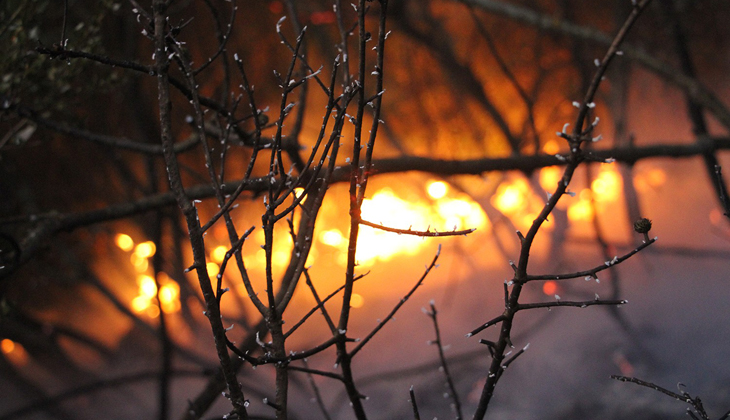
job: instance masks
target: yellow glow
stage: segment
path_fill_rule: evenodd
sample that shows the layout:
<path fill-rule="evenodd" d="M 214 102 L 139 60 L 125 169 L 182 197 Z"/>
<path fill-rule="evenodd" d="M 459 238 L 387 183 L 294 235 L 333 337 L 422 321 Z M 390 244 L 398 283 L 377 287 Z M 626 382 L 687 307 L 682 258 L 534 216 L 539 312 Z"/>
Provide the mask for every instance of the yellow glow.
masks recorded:
<path fill-rule="evenodd" d="M 220 246 L 216 247 L 211 254 L 211 258 L 217 263 L 219 264 L 223 261 L 228 250 L 228 248 L 224 246 Z"/>
<path fill-rule="evenodd" d="M 554 155 L 560 152 L 560 146 L 558 142 L 554 140 L 550 140 L 544 144 L 542 149 L 545 154 Z"/>
<path fill-rule="evenodd" d="M 323 244 L 334 247 L 338 247 L 343 243 L 345 239 L 342 234 L 338 229 L 333 229 L 331 230 L 323 231 L 320 235 L 320 240 Z"/>
<path fill-rule="evenodd" d="M 443 231 L 456 229 L 474 228 L 481 229 L 487 225 L 487 219 L 480 206 L 467 198 L 441 198 L 432 206 L 421 203 L 401 199 L 390 188 L 384 188 L 375 193 L 372 198 L 364 200 L 362 207 L 362 219 L 375 223 L 381 223 L 385 226 L 402 229 L 425 230 L 439 230 Z M 419 237 L 408 235 L 400 235 L 368 227 L 362 225 L 358 237 L 358 248 L 355 260 L 360 263 L 370 263 L 376 259 L 387 261 L 397 254 L 417 254 L 428 242 Z M 337 260 L 342 263 L 347 256 L 340 255 Z"/>
<path fill-rule="evenodd" d="M 435 199 L 439 199 L 444 197 L 448 191 L 448 187 L 446 183 L 441 181 L 435 181 L 430 183 L 427 187 L 427 191 L 430 196 Z"/>
<path fill-rule="evenodd" d="M 170 303 L 175 298 L 175 294 L 172 288 L 170 287 L 164 286 L 160 288 L 159 297 L 161 302 L 166 303 Z"/>
<path fill-rule="evenodd" d="M 492 204 L 499 210 L 504 213 L 513 213 L 525 204 L 525 200 L 524 195 L 520 188 L 516 185 L 507 185 L 503 184 L 499 186 L 495 195 L 492 199 Z"/>
<path fill-rule="evenodd" d="M 351 296 L 350 304 L 352 308 L 358 308 L 362 307 L 364 303 L 364 299 L 363 298 L 360 294 L 354 293 Z"/>
<path fill-rule="evenodd" d="M 558 183 L 562 176 L 562 169 L 556 166 L 546 167 L 540 170 L 539 181 L 540 184 L 543 189 L 549 192 L 553 192 L 556 188 Z"/>
<path fill-rule="evenodd" d="M 147 241 L 137 245 L 134 250 L 134 254 L 142 258 L 148 258 L 154 255 L 156 251 L 155 243 L 151 241 Z"/>
<path fill-rule="evenodd" d="M 0 343 L 0 348 L 4 354 L 8 354 L 13 352 L 16 348 L 15 344 L 12 340 L 8 339 L 3 339 Z"/>
<path fill-rule="evenodd" d="M 139 285 L 139 294 L 149 299 L 154 298 L 157 293 L 157 286 L 155 280 L 151 276 L 147 275 L 141 275 L 137 277 L 137 281 Z"/>
<path fill-rule="evenodd" d="M 621 177 L 616 170 L 612 169 L 601 171 L 591 185 L 591 189 L 595 194 L 596 201 L 613 201 L 617 200 L 621 193 L 622 185 Z"/>
<path fill-rule="evenodd" d="M 173 281 L 170 281 L 160 287 L 159 297 L 162 308 L 165 313 L 170 313 L 175 312 L 180 309 L 179 294 L 179 285 Z"/>
<path fill-rule="evenodd" d="M 279 250 L 272 253 L 272 264 L 279 266 L 282 266 L 288 264 L 290 255 L 291 255 L 290 252 L 287 252 Z"/>
<path fill-rule="evenodd" d="M 131 303 L 132 309 L 134 312 L 139 313 L 147 309 L 150 305 L 150 299 L 144 296 L 138 296 L 133 299 Z"/>
<path fill-rule="evenodd" d="M 571 205 L 568 209 L 568 217 L 570 221 L 587 221 L 591 219 L 593 215 L 592 207 L 589 200 L 581 199 L 576 203 Z"/>
<path fill-rule="evenodd" d="M 296 198 L 297 198 L 301 197 L 304 192 L 304 188 L 300 188 L 295 188 L 293 191 L 294 194 Z M 300 203 L 302 204 L 306 202 L 306 196 L 305 196 Z"/>
<path fill-rule="evenodd" d="M 215 277 L 219 272 L 219 267 L 216 263 L 212 262 L 207 262 L 206 267 L 209 277 Z"/>
<path fill-rule="evenodd" d="M 134 247 L 134 242 L 132 238 L 128 235 L 126 234 L 119 234 L 117 235 L 116 236 L 115 241 L 118 247 L 124 251 L 131 251 Z"/>
<path fill-rule="evenodd" d="M 375 193 L 372 198 L 364 200 L 362 207 L 362 215 L 364 219 L 376 223 L 382 223 L 387 226 L 406 229 L 413 226 L 424 230 L 429 224 L 429 208 L 400 199 L 391 190 L 386 188 Z M 425 243 L 422 239 L 409 235 L 399 235 L 364 226 L 360 230 L 358 237 L 358 245 L 356 260 L 362 263 L 378 259 L 386 262 L 397 253 L 401 252 L 414 255 Z"/>

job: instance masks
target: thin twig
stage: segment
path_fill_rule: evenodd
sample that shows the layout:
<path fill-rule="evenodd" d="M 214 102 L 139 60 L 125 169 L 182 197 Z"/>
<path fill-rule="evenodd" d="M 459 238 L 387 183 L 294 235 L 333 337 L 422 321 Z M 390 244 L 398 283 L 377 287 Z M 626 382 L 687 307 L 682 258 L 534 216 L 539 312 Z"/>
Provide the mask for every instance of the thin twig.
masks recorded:
<path fill-rule="evenodd" d="M 413 412 L 414 418 L 416 420 L 420 420 L 420 416 L 419 411 L 417 404 L 413 385 L 412 384 L 409 390 L 410 398 L 409 400 L 411 404 Z"/>
<path fill-rule="evenodd" d="M 441 253 L 441 245 L 439 245 L 436 253 L 433 259 L 420 278 L 407 294 L 398 302 L 387 316 L 382 320 L 378 324 L 349 354 L 351 358 L 360 351 L 383 327 L 386 323 L 393 319 L 394 316 L 400 308 L 415 292 L 422 284 L 425 279 L 433 268 L 437 267 L 436 263 Z"/>
<path fill-rule="evenodd" d="M 413 229 L 401 229 L 389 227 L 374 223 L 361 219 L 360 218 L 359 223 L 373 228 L 393 233 L 417 236 L 426 237 L 439 237 L 468 235 L 476 230 L 475 228 L 462 230 L 444 231 L 431 231 L 430 228 L 425 231 L 411 230 Z"/>
<path fill-rule="evenodd" d="M 456 419 L 459 420 L 463 418 L 461 407 L 461 403 L 455 387 L 454 381 L 450 372 L 448 366 L 444 352 L 444 347 L 441 338 L 437 317 L 437 312 L 433 300 L 430 304 L 431 310 L 425 313 L 432 319 L 436 336 L 436 339 L 431 342 L 437 346 L 442 369 L 447 381 L 447 385 L 449 389 L 449 395 L 453 401 L 453 407 L 456 413 Z"/>

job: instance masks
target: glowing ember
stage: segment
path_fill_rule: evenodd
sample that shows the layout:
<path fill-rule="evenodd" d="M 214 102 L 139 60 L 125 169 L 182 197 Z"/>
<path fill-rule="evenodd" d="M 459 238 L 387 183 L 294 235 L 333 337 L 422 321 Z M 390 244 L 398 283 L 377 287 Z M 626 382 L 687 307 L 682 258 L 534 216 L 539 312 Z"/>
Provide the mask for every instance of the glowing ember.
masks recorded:
<path fill-rule="evenodd" d="M 554 140 L 550 140 L 544 144 L 542 149 L 545 154 L 554 155 L 558 153 L 559 153 L 560 149 L 559 143 Z"/>
<path fill-rule="evenodd" d="M 180 303 L 179 298 L 180 292 L 179 285 L 164 273 L 159 273 L 157 283 L 150 275 L 140 275 L 137 277 L 138 289 L 138 295 L 132 300 L 131 305 L 133 311 L 137 313 L 145 313 L 152 318 L 159 316 L 159 308 L 157 308 L 157 300 L 159 297 L 162 308 L 165 313 L 172 313 L 180 310 Z M 160 289 L 158 293 L 157 286 L 158 282 L 160 284 Z"/>
<path fill-rule="evenodd" d="M 596 201 L 616 201 L 621 194 L 622 184 L 621 176 L 618 173 L 614 168 L 612 163 L 611 169 L 602 170 L 591 185 L 591 189 L 595 194 Z"/>
<path fill-rule="evenodd" d="M 28 354 L 21 344 L 16 343 L 9 339 L 3 339 L 0 343 L 0 349 L 7 360 L 14 364 L 18 366 L 22 366 L 28 363 L 29 358 Z"/>
<path fill-rule="evenodd" d="M 179 302 L 180 290 L 179 285 L 171 279 L 164 273 L 159 273 L 159 278 L 161 286 L 158 295 L 162 308 L 165 313 L 172 313 L 178 311 L 180 308 L 180 300 Z"/>
<path fill-rule="evenodd" d="M 554 191 L 558 183 L 562 176 L 562 172 L 561 168 L 556 166 L 546 167 L 540 170 L 539 178 L 540 186 L 547 191 Z"/>
<path fill-rule="evenodd" d="M 423 203 L 403 200 L 387 187 L 376 192 L 372 198 L 364 200 L 362 207 L 362 217 L 366 220 L 395 228 L 421 230 L 438 230 L 442 231 L 465 228 L 482 228 L 486 226 L 487 220 L 480 206 L 467 198 L 450 198 L 446 196 L 447 190 L 442 198 L 438 199 L 433 207 Z M 387 261 L 397 254 L 416 254 L 428 243 L 421 238 L 409 235 L 399 235 L 364 226 L 362 226 L 358 238 L 358 246 L 356 258 L 359 263 L 369 263 L 376 260 Z"/>
<path fill-rule="evenodd" d="M 223 261 L 228 250 L 228 248 L 224 246 L 221 245 L 216 247 L 211 254 L 211 259 L 214 261 L 219 264 Z"/>
<path fill-rule="evenodd" d="M 154 255 L 156 251 L 156 247 L 153 241 L 147 241 L 137 245 L 134 250 L 134 254 L 142 258 L 148 258 Z"/>
<path fill-rule="evenodd" d="M 543 293 L 546 295 L 551 296 L 555 295 L 558 289 L 556 282 L 552 281 L 546 281 L 543 285 Z"/>
<path fill-rule="evenodd" d="M 304 192 L 304 188 L 295 188 L 293 191 L 296 198 L 297 198 L 301 197 Z M 303 204 L 305 201 L 306 203 L 306 196 L 303 200 L 302 198 L 301 204 Z"/>
<path fill-rule="evenodd" d="M 446 183 L 441 181 L 435 181 L 430 183 L 427 187 L 427 191 L 430 196 L 435 199 L 440 199 L 444 197 L 448 191 L 448 187 Z"/>
<path fill-rule="evenodd" d="M 590 198 L 583 198 L 586 196 L 582 194 L 580 200 L 576 203 L 569 206 L 567 214 L 570 221 L 589 221 L 593 216 L 593 209 L 590 202 Z"/>
<path fill-rule="evenodd" d="M 215 277 L 219 272 L 219 265 L 213 262 L 207 262 L 206 267 L 209 277 Z"/>
<path fill-rule="evenodd" d="M 333 247 L 337 247 L 343 244 L 345 240 L 341 232 L 337 229 L 330 230 L 326 230 L 321 233 L 319 238 L 322 243 L 329 246 Z"/>
<path fill-rule="evenodd" d="M 525 195 L 527 188 L 525 181 L 521 179 L 512 183 L 504 183 L 499 186 L 492 200 L 492 205 L 502 212 L 508 214 L 516 212 L 519 209 L 525 205 Z"/>
<path fill-rule="evenodd" d="M 121 249 L 128 252 L 134 248 L 134 241 L 129 235 L 125 234 L 117 234 L 115 240 L 116 245 Z"/>
<path fill-rule="evenodd" d="M 13 352 L 15 349 L 15 344 L 12 340 L 8 339 L 3 339 L 0 343 L 0 349 L 4 354 L 8 354 Z"/>
<path fill-rule="evenodd" d="M 139 287 L 139 295 L 151 299 L 155 297 L 157 293 L 157 286 L 154 279 L 148 275 L 142 275 L 138 276 L 137 280 Z"/>

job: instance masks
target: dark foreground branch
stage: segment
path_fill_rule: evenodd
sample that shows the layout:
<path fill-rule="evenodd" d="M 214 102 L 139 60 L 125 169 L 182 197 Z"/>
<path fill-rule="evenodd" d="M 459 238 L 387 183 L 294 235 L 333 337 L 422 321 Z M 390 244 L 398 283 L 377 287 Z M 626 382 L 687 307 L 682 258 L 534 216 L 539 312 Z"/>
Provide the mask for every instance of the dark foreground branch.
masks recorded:
<path fill-rule="evenodd" d="M 169 192 L 149 196 L 133 201 L 111 205 L 100 209 L 66 214 L 49 213 L 16 217 L 0 223 L 37 222 L 18 243 L 22 249 L 21 264 L 27 261 L 56 233 L 103 222 L 122 219 L 176 204 L 175 195 Z M 442 175 L 479 175 L 486 172 L 515 170 L 528 173 L 541 168 L 565 164 L 557 156 L 541 154 L 537 155 L 459 160 L 445 160 L 411 156 L 378 160 L 373 163 L 374 172 L 378 174 L 398 173 L 416 171 Z M 689 144 L 667 144 L 637 147 L 621 147 L 610 149 L 593 151 L 592 155 L 599 159 L 614 159 L 618 162 L 632 164 L 643 159 L 664 157 L 685 158 L 705 155 L 709 151 L 730 150 L 730 137 L 713 137 L 704 142 Z M 185 195 L 191 199 L 203 199 L 215 196 L 215 191 L 210 185 L 198 185 L 185 189 Z M 266 191 L 270 185 L 269 177 L 246 180 L 245 190 L 256 194 Z M 349 165 L 336 168 L 332 175 L 331 183 L 345 182 L 350 180 L 351 167 Z M 239 187 L 241 182 L 227 182 L 222 188 L 223 194 L 233 194 Z M 310 173 L 303 173 L 302 178 L 306 180 Z"/>

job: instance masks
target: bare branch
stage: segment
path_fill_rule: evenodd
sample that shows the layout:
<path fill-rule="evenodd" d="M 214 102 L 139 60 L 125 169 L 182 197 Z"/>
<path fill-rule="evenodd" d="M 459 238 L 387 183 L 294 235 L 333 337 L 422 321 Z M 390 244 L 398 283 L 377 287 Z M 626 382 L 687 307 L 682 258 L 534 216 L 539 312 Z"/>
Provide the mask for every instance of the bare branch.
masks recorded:
<path fill-rule="evenodd" d="M 437 265 L 436 264 L 441 252 L 441 245 L 439 245 L 436 254 L 430 264 L 427 266 L 425 271 L 421 277 L 406 295 L 400 300 L 386 317 L 381 321 L 378 324 L 349 354 L 353 358 L 383 327 L 388 321 L 392 320 L 394 316 L 400 308 L 413 294 L 420 287 L 427 276 Z"/>
<path fill-rule="evenodd" d="M 431 231 L 430 228 L 425 231 L 419 231 L 410 229 L 400 229 L 388 227 L 381 224 L 377 224 L 361 219 L 360 218 L 359 223 L 370 227 L 389 232 L 401 234 L 425 237 L 434 237 L 457 236 L 466 235 L 475 231 L 477 229 L 472 229 L 448 231 Z"/>

